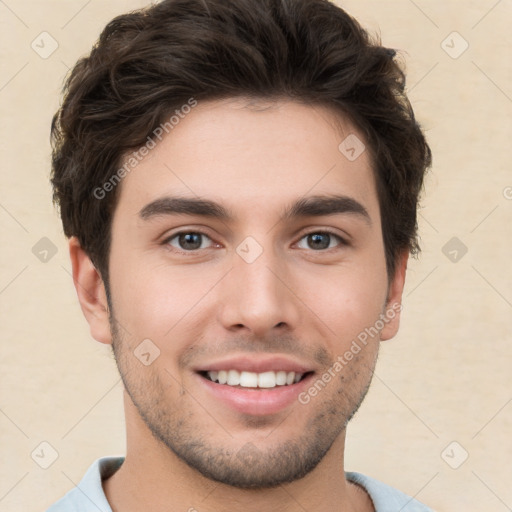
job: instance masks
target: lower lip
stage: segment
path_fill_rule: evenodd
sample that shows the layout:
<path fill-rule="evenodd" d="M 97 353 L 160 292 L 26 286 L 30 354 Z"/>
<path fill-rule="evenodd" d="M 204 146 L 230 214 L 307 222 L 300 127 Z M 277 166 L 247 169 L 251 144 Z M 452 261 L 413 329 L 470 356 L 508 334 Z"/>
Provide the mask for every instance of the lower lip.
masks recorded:
<path fill-rule="evenodd" d="M 196 374 L 201 383 L 212 396 L 218 400 L 235 410 L 241 413 L 258 416 L 274 414 L 278 413 L 285 409 L 298 400 L 298 395 L 307 387 L 310 380 L 314 374 L 309 374 L 299 382 L 285 386 L 278 386 L 274 388 L 247 388 L 235 387 L 224 384 L 215 383 L 200 375 Z"/>

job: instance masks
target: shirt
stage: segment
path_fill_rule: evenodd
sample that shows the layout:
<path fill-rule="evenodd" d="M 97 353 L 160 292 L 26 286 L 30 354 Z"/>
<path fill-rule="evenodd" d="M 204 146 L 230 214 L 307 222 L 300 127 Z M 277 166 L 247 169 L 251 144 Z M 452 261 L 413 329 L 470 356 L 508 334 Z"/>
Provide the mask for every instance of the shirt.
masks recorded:
<path fill-rule="evenodd" d="M 102 481 L 113 475 L 119 468 L 124 461 L 124 457 L 105 457 L 97 460 L 92 464 L 79 484 L 61 499 L 49 508 L 46 512 L 112 512 L 102 487 Z M 405 494 L 375 479 L 356 472 L 345 472 L 347 480 L 363 487 L 371 498 L 376 512 L 433 512 L 431 509 Z"/>

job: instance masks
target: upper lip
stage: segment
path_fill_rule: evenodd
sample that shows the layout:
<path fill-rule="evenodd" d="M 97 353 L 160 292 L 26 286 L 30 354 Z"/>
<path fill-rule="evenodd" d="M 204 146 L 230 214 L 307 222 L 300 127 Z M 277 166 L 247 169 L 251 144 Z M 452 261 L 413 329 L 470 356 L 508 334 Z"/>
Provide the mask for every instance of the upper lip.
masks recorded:
<path fill-rule="evenodd" d="M 246 355 L 234 356 L 215 361 L 196 367 L 195 371 L 200 372 L 229 370 L 246 371 L 248 372 L 261 373 L 268 371 L 280 371 L 293 372 L 303 374 L 309 372 L 314 371 L 311 366 L 293 359 L 288 356 L 271 354 L 266 355 L 248 354 Z"/>

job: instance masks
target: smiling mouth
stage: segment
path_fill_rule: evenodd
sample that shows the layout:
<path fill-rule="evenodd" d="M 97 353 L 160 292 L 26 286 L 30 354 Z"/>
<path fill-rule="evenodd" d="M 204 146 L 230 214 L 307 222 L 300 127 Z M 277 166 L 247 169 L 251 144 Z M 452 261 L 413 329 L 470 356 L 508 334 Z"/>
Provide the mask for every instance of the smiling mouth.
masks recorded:
<path fill-rule="evenodd" d="M 202 377 L 212 382 L 232 387 L 259 389 L 266 389 L 289 386 L 299 382 L 312 373 L 314 372 L 301 373 L 281 371 L 269 371 L 258 373 L 246 371 L 239 371 L 232 369 L 231 370 L 209 371 L 205 371 L 199 372 Z"/>

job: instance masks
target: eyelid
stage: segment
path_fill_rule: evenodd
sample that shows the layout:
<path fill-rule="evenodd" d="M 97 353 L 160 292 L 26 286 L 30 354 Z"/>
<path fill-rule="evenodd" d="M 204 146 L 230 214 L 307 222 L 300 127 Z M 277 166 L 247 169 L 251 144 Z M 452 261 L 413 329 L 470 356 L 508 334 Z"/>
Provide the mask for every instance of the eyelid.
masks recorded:
<path fill-rule="evenodd" d="M 298 238 L 296 244 L 303 239 L 303 238 L 312 234 L 328 234 L 335 237 L 340 241 L 340 245 L 345 246 L 350 246 L 350 235 L 343 235 L 336 231 L 329 228 L 323 228 L 317 227 L 319 228 L 310 228 L 306 231 L 301 233 Z M 321 251 L 315 251 L 318 252 L 323 252 Z"/>
<path fill-rule="evenodd" d="M 161 242 L 161 245 L 165 246 L 174 252 L 181 254 L 187 254 L 189 255 L 196 254 L 200 251 L 204 251 L 205 249 L 209 249 L 210 247 L 201 249 L 189 250 L 180 250 L 180 249 L 170 245 L 170 241 L 183 234 L 191 234 L 189 233 L 199 234 L 209 239 L 212 243 L 212 245 L 221 245 L 212 238 L 204 229 L 198 228 L 179 228 L 179 230 L 165 235 Z"/>
<path fill-rule="evenodd" d="M 201 227 L 192 225 L 189 226 L 182 226 L 167 230 L 161 235 L 159 237 L 162 241 L 164 243 L 178 235 L 182 234 L 195 233 L 201 234 L 211 239 L 214 237 L 210 234 L 210 230 L 202 226 Z"/>
<path fill-rule="evenodd" d="M 185 251 L 170 245 L 170 241 L 182 234 L 188 234 L 192 233 L 199 234 L 207 238 L 215 245 L 222 245 L 217 242 L 202 228 L 179 228 L 179 230 L 165 236 L 161 243 L 167 247 L 172 247 L 171 250 L 180 254 L 189 254 L 187 255 L 195 254 L 206 249 L 210 249 L 212 247 Z M 314 234 L 328 234 L 337 238 L 340 246 L 350 246 L 349 236 L 344 236 L 332 229 L 328 228 L 319 228 L 307 228 L 307 231 L 303 231 L 298 237 L 296 242 L 292 245 L 295 245 L 307 236 Z M 319 250 L 313 252 L 325 252 L 331 249 L 327 249 L 325 250 Z"/>

